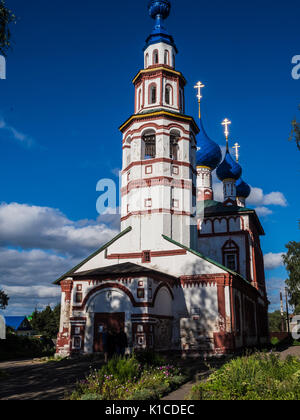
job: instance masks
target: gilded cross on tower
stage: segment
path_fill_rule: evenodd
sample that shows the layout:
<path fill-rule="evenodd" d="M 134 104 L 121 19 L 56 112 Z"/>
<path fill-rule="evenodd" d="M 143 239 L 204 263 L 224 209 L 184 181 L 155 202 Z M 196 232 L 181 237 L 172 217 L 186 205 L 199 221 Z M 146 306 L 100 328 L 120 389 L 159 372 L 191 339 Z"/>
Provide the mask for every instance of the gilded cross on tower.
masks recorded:
<path fill-rule="evenodd" d="M 201 119 L 201 101 L 202 97 L 201 93 L 201 89 L 205 87 L 206 86 L 199 81 L 195 86 L 194 88 L 198 90 L 197 99 L 198 97 L 199 109 L 199 119 Z"/>
<path fill-rule="evenodd" d="M 236 160 L 238 163 L 239 161 L 239 153 L 240 145 L 236 142 L 233 147 L 234 150 L 235 148 Z"/>
<path fill-rule="evenodd" d="M 226 141 L 227 151 L 229 150 L 228 147 L 229 130 L 229 125 L 231 125 L 231 121 L 229 119 L 225 118 L 223 122 L 222 123 L 222 124 L 225 128 L 224 134 L 225 132 Z"/>

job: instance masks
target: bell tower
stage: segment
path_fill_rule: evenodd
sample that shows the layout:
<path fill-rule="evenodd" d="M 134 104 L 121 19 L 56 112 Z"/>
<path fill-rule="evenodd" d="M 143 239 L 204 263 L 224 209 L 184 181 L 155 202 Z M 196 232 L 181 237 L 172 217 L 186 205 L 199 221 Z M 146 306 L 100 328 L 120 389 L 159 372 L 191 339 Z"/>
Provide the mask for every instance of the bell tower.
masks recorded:
<path fill-rule="evenodd" d="M 188 247 L 196 247 L 196 175 L 196 154 L 197 148 L 196 139 L 199 129 L 193 118 L 185 115 L 184 89 L 187 82 L 182 74 L 175 69 L 175 59 L 177 50 L 173 37 L 169 35 L 164 26 L 165 19 L 169 16 L 171 5 L 169 0 L 151 0 L 149 4 L 149 14 L 155 21 L 154 29 L 146 41 L 144 52 L 144 67 L 136 76 L 133 81 L 135 89 L 135 106 L 134 113 L 120 128 L 123 135 L 122 194 L 121 215 L 122 230 L 131 226 L 136 237 L 136 250 L 150 250 L 159 248 L 162 233 Z"/>

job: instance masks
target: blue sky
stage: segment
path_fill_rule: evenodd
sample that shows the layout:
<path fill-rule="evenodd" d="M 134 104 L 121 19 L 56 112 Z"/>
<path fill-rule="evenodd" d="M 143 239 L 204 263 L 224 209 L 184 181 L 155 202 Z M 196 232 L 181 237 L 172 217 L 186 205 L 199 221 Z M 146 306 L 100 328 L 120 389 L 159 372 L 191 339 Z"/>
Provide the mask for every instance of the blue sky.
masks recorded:
<path fill-rule="evenodd" d="M 152 21 L 147 15 L 147 0 L 103 2 L 92 0 L 81 1 L 6 0 L 20 19 L 12 29 L 14 46 L 7 59 L 7 80 L 0 80 L 0 245 L 0 283 L 11 295 L 11 305 L 6 312 L 12 314 L 30 313 L 36 304 L 40 307 L 58 301 L 58 291 L 49 285 L 55 278 L 119 230 L 114 217 L 97 219 L 96 204 L 97 197 L 96 184 L 100 178 L 115 177 L 116 169 L 121 167 L 121 136 L 117 128 L 133 113 L 134 93 L 131 80 L 143 65 L 143 45 L 152 28 Z M 186 0 L 172 0 L 172 12 L 167 24 L 168 31 L 174 36 L 178 48 L 177 69 L 183 72 L 188 82 L 186 89 L 187 113 L 197 118 L 197 105 L 193 86 L 199 79 L 206 85 L 202 107 L 207 133 L 220 144 L 225 145 L 220 123 L 226 116 L 232 120 L 231 139 L 240 143 L 244 178 L 254 189 L 248 205 L 258 209 L 267 235 L 262 240 L 263 250 L 267 257 L 266 272 L 272 309 L 277 309 L 279 290 L 286 275 L 279 256 L 288 240 L 299 240 L 299 166 L 300 154 L 293 143 L 288 142 L 291 120 L 296 116 L 299 102 L 300 80 L 292 79 L 292 57 L 300 54 L 299 39 L 299 2 L 295 0 L 283 2 L 266 0 L 246 2 L 213 0 L 209 2 Z"/>

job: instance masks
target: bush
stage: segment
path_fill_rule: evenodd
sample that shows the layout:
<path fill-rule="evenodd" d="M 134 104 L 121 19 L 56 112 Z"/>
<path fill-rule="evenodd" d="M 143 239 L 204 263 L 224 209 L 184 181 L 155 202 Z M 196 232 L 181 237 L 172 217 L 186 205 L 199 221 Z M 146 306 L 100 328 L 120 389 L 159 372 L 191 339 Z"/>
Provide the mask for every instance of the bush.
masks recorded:
<path fill-rule="evenodd" d="M 0 361 L 11 360 L 21 358 L 28 358 L 49 356 L 54 355 L 55 351 L 53 344 L 36 338 L 19 336 L 15 335 L 9 334 L 6 340 L 0 340 Z"/>
<path fill-rule="evenodd" d="M 92 372 L 85 380 L 78 383 L 76 389 L 70 397 L 71 400 L 94 399 L 96 395 L 98 399 L 106 400 L 157 400 L 175 388 L 181 385 L 185 380 L 185 378 L 178 369 L 173 366 L 167 366 L 151 367 L 147 366 L 143 367 L 138 361 L 135 356 L 128 358 L 114 358 L 105 366 L 99 371 Z"/>
<path fill-rule="evenodd" d="M 233 360 L 225 365 L 211 376 L 206 382 L 194 386 L 188 399 L 197 400 L 300 400 L 300 360 L 290 357 L 285 361 L 281 361 L 278 355 L 272 354 L 256 354 L 254 355 L 240 358 Z"/>
<path fill-rule="evenodd" d="M 152 351 L 140 351 L 135 354 L 136 359 L 143 365 L 152 366 L 156 367 L 157 366 L 161 366 L 166 364 L 166 359 L 162 356 Z"/>

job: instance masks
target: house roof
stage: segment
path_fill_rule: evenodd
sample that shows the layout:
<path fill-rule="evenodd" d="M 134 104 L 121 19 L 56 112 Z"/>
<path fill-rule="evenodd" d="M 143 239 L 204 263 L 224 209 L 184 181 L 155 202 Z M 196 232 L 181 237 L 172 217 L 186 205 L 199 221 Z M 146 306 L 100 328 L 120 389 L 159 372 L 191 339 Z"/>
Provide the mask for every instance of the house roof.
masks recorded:
<path fill-rule="evenodd" d="M 179 280 L 178 278 L 153 269 L 136 264 L 128 262 L 125 263 L 99 268 L 78 273 L 73 275 L 73 279 L 78 279 L 84 277 L 92 278 L 102 276 L 131 274 L 134 275 L 149 275 L 147 276 L 156 275 L 162 275 L 168 278 L 173 281 Z"/>
<path fill-rule="evenodd" d="M 202 254 L 177 242 L 174 240 L 164 235 L 162 235 L 164 239 L 182 248 L 195 255 L 212 264 L 226 272 L 232 275 L 240 278 L 244 281 L 250 284 L 245 278 L 238 273 L 234 272 L 234 271 L 229 269 L 221 264 L 210 258 L 205 256 Z"/>
<path fill-rule="evenodd" d="M 5 320 L 6 326 L 12 328 L 17 331 L 25 321 L 27 328 L 29 325 L 29 321 L 28 323 L 27 317 L 23 316 L 4 316 Z"/>
<path fill-rule="evenodd" d="M 115 242 L 123 236 L 131 231 L 132 229 L 133 228 L 129 227 L 123 231 L 110 241 L 92 254 L 83 261 L 69 271 L 63 275 L 52 284 L 54 284 L 59 285 L 61 281 L 68 277 L 73 276 L 74 273 L 78 270 L 85 264 L 93 258 L 99 254 L 104 251 Z"/>

